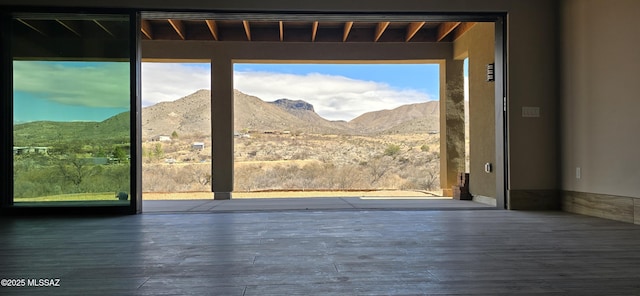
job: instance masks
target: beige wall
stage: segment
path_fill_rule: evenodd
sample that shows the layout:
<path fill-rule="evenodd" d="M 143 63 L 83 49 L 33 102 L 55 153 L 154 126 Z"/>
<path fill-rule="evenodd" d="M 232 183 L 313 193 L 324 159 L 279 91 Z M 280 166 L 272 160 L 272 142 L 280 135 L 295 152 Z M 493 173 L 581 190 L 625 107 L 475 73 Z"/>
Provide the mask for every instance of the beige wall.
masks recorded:
<path fill-rule="evenodd" d="M 473 196 L 496 197 L 496 178 L 495 171 L 487 174 L 484 169 L 485 162 L 495 165 L 496 156 L 495 141 L 495 82 L 486 82 L 486 65 L 495 62 L 495 28 L 494 23 L 478 23 L 466 34 L 454 42 L 454 57 L 460 59 L 469 58 L 469 123 L 470 143 L 469 147 L 470 161 L 470 191 Z"/>
<path fill-rule="evenodd" d="M 569 191 L 628 197 L 640 198 L 640 98 L 640 26 L 636 23 L 640 15 L 640 0 L 566 0 L 562 11 L 563 19 L 563 73 L 562 102 L 562 190 Z M 581 179 L 576 178 L 576 167 L 581 167 Z"/>
<path fill-rule="evenodd" d="M 561 142 L 563 210 L 632 223 L 640 224 L 640 138 L 638 134 L 640 118 L 636 112 L 640 110 L 638 69 L 640 69 L 640 55 L 637 50 L 640 45 L 640 27 L 634 24 L 640 14 L 640 2 L 633 0 L 606 1 L 602 0 L 566 0 L 562 8 L 563 23 L 562 64 L 562 138 Z M 575 173 L 580 167 L 580 179 Z"/>
<path fill-rule="evenodd" d="M 434 0 L 410 1 L 366 0 L 353 1 L 335 0 L 313 1 L 285 0 L 276 1 L 246 0 L 229 1 L 193 0 L 168 1 L 120 0 L 105 1 L 85 0 L 81 5 L 97 7 L 126 7 L 156 9 L 207 9 L 211 10 L 262 11 L 361 12 L 403 12 L 420 13 L 449 12 L 454 13 L 491 12 L 508 12 L 508 91 L 510 116 L 508 121 L 509 135 L 509 187 L 510 193 L 529 190 L 544 192 L 551 192 L 559 188 L 557 138 L 557 80 L 557 5 L 557 0 L 478 0 L 474 1 L 462 0 Z M 525 120 L 517 116 L 523 106 L 537 106 L 541 108 L 542 117 L 536 120 Z M 0 4 L 31 5 L 52 5 L 50 0 L 0 0 Z M 74 7 L 78 5 L 78 1 L 58 0 L 58 4 Z"/>

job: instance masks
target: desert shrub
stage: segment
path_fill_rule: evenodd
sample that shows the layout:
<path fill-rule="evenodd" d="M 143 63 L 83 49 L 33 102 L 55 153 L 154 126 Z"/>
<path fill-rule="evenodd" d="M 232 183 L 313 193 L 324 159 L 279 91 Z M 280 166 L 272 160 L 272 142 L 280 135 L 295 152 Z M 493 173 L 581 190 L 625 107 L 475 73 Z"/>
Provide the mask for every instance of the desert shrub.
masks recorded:
<path fill-rule="evenodd" d="M 395 158 L 400 152 L 401 147 L 397 145 L 393 144 L 389 144 L 384 151 L 383 155 L 384 154 L 386 156 L 390 156 L 394 158 L 395 160 Z"/>

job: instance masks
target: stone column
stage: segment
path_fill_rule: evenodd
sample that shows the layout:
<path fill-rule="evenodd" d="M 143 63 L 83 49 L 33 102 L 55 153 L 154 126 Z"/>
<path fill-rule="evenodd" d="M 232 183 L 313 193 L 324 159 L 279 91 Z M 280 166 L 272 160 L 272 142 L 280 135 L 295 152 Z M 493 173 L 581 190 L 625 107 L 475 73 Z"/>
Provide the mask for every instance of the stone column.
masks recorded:
<path fill-rule="evenodd" d="M 464 85 L 463 60 L 446 59 L 440 66 L 440 80 L 441 82 L 440 101 L 440 179 L 441 187 L 445 196 L 452 196 L 452 186 L 457 184 L 457 174 L 465 171 L 465 127 L 464 104 Z"/>
<path fill-rule="evenodd" d="M 214 199 L 219 200 L 231 199 L 233 189 L 234 149 L 234 144 L 233 131 L 234 127 L 233 80 L 233 64 L 230 58 L 216 57 L 211 63 L 211 95 L 212 117 L 211 121 L 212 127 L 212 190 L 214 194 Z"/>

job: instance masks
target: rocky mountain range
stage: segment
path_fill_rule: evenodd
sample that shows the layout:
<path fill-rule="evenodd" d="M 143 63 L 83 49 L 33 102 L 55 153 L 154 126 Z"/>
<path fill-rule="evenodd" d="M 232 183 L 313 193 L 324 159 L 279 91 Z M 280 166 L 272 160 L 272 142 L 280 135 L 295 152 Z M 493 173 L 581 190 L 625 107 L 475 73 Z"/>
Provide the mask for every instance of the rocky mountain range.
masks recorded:
<path fill-rule="evenodd" d="M 383 110 L 366 113 L 348 122 L 344 121 L 331 121 L 323 118 L 315 112 L 313 105 L 301 100 L 280 99 L 273 102 L 266 102 L 257 97 L 234 90 L 234 125 L 237 132 L 255 131 L 259 132 L 270 131 L 284 131 L 327 134 L 366 134 L 411 133 L 437 131 L 439 124 L 439 102 L 435 101 L 406 105 L 390 110 Z M 180 134 L 195 134 L 208 135 L 211 131 L 211 113 L 210 90 L 201 90 L 172 102 L 162 102 L 142 109 L 142 135 L 144 140 L 159 135 L 171 135 L 174 131 Z"/>

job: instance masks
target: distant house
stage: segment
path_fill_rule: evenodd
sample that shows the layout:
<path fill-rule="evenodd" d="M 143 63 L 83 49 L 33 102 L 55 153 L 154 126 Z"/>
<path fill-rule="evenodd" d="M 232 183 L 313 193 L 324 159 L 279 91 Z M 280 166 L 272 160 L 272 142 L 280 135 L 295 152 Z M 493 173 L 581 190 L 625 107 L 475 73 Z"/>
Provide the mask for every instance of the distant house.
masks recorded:
<path fill-rule="evenodd" d="M 205 144 L 202 142 L 196 142 L 192 143 L 192 149 L 195 150 L 204 150 L 205 148 Z"/>
<path fill-rule="evenodd" d="M 250 135 L 247 133 L 234 132 L 234 137 L 237 138 L 250 138 Z"/>
<path fill-rule="evenodd" d="M 14 145 L 13 150 L 13 154 L 16 155 L 29 154 L 33 153 L 44 154 L 48 154 L 48 147 L 15 147 Z"/>
<path fill-rule="evenodd" d="M 171 142 L 172 140 L 170 136 L 163 135 L 159 135 L 154 137 L 153 136 L 152 141 L 168 142 Z"/>

